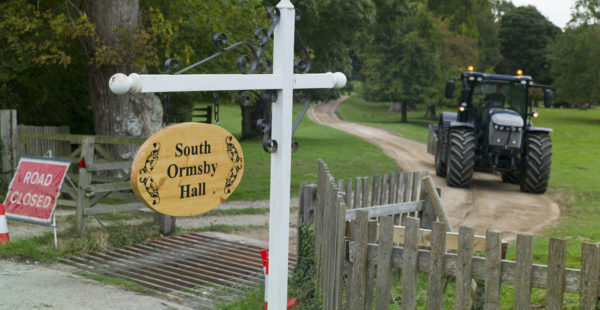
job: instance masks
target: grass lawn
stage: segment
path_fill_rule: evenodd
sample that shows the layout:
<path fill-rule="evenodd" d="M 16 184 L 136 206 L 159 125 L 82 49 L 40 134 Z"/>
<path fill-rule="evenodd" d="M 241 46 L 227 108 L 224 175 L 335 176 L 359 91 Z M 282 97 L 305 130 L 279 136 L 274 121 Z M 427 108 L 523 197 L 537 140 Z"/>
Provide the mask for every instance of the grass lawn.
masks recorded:
<path fill-rule="evenodd" d="M 298 196 L 300 182 L 316 182 L 318 158 L 323 159 L 336 179 L 342 179 L 361 176 L 369 176 L 375 173 L 383 173 L 397 170 L 396 164 L 380 150 L 368 143 L 356 137 L 334 129 L 314 123 L 305 115 L 293 138 L 300 144 L 297 152 L 292 154 L 291 191 L 291 196 Z M 243 178 L 239 186 L 229 199 L 238 200 L 256 200 L 269 198 L 270 173 L 270 155 L 262 150 L 262 137 L 253 139 L 240 141 L 246 162 Z M 220 104 L 220 125 L 229 131 L 237 137 L 241 137 L 241 110 L 238 105 L 230 104 Z M 303 106 L 299 104 L 294 104 L 294 121 L 301 111 Z"/>
<path fill-rule="evenodd" d="M 553 146 L 553 161 L 550 181 L 547 194 L 561 205 L 561 218 L 560 223 L 535 236 L 534 261 L 541 264 L 547 264 L 548 241 L 550 237 L 567 239 L 567 267 L 580 268 L 581 247 L 583 242 L 597 243 L 600 239 L 600 204 L 598 200 L 600 196 L 600 123 L 600 108 L 587 110 L 538 108 L 541 116 L 533 121 L 536 126 L 553 128 L 551 135 Z M 388 103 L 370 103 L 359 97 L 353 96 L 340 108 L 340 115 L 347 120 L 386 129 L 426 144 L 428 124 L 438 122 L 423 120 L 424 110 L 420 109 L 409 112 L 407 125 L 400 123 L 400 113 L 387 113 Z M 543 291 L 534 290 L 533 297 L 534 302 L 543 302 Z M 515 249 L 514 244 L 509 246 L 507 257 L 514 260 Z M 512 287 L 506 284 L 503 289 L 503 296 L 512 295 Z M 571 306 L 577 303 L 577 296 L 565 296 Z M 511 304 L 510 298 L 506 303 Z"/>

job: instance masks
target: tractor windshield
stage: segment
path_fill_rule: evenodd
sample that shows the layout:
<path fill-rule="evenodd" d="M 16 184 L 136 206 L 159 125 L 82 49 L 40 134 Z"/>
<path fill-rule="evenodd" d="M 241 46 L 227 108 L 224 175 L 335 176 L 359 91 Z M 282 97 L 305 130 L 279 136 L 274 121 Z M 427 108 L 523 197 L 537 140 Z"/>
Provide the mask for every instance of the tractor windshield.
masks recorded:
<path fill-rule="evenodd" d="M 488 113 L 494 109 L 510 109 L 524 116 L 526 112 L 526 86 L 516 82 L 500 81 L 495 81 L 493 82 L 488 82 L 478 83 L 474 86 L 472 94 L 472 103 L 476 113 L 480 114 Z"/>

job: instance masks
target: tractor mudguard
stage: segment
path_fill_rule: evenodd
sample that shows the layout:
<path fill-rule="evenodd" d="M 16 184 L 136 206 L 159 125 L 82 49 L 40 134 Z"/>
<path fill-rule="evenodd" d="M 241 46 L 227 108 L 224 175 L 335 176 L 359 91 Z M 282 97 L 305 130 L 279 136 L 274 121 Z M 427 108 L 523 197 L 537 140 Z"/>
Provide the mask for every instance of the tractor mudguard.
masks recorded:
<path fill-rule="evenodd" d="M 440 116 L 441 120 L 441 123 L 448 122 L 452 122 L 457 120 L 458 114 L 455 112 L 442 112 Z"/>
<path fill-rule="evenodd" d="M 450 128 L 469 128 L 474 130 L 475 129 L 474 124 L 465 122 L 452 121 L 450 124 Z"/>
<path fill-rule="evenodd" d="M 542 132 L 549 133 L 553 132 L 553 129 L 549 128 L 537 127 L 528 127 L 527 130 L 529 132 Z"/>

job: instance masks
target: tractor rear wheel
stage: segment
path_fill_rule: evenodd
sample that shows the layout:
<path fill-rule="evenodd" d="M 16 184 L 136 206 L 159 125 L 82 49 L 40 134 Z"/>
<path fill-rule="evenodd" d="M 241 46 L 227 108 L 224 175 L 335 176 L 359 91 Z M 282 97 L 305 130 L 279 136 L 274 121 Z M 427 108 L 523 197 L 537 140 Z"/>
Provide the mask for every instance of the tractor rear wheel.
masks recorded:
<path fill-rule="evenodd" d="M 451 129 L 448 142 L 448 154 L 446 172 L 447 184 L 452 187 L 470 187 L 473 173 L 475 160 L 474 160 L 476 144 L 475 137 L 473 130 L 465 128 L 457 128 L 455 129 Z"/>
<path fill-rule="evenodd" d="M 519 173 L 516 171 L 510 171 L 508 172 L 502 172 L 501 177 L 502 175 L 502 182 L 506 183 L 519 184 Z"/>
<path fill-rule="evenodd" d="M 444 160 L 444 155 L 442 149 L 441 137 L 440 136 L 438 142 L 436 146 L 435 159 L 435 163 L 436 175 L 440 177 L 446 177 L 446 163 Z"/>
<path fill-rule="evenodd" d="M 525 145 L 525 158 L 520 176 L 521 176 L 520 188 L 522 192 L 537 193 L 543 193 L 546 191 L 550 175 L 552 156 L 552 146 L 549 134 L 544 132 L 537 132 L 535 133 L 530 133 L 526 136 Z"/>

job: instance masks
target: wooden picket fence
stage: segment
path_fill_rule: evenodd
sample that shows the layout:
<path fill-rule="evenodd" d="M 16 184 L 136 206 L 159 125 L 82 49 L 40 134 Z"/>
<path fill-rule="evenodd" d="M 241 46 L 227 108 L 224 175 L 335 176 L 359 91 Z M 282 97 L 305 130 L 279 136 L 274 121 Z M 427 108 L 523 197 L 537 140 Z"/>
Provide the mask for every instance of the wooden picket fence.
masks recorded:
<path fill-rule="evenodd" d="M 459 233 L 447 232 L 446 224 L 430 220 L 423 208 L 409 208 L 409 204 L 426 206 L 426 200 L 397 203 L 399 209 L 385 215 L 377 214 L 380 206 L 366 207 L 362 204 L 354 210 L 347 208 L 353 200 L 347 200 L 351 188 L 335 182 L 324 163 L 320 162 L 317 186 L 305 186 L 301 193 L 301 217 L 310 219 L 314 215 L 316 257 L 319 276 L 318 282 L 323 298 L 323 309 L 389 309 L 391 301 L 392 268 L 402 269 L 401 309 L 412 309 L 424 306 L 428 309 L 442 309 L 445 284 L 450 278 L 456 281 L 455 301 L 454 307 L 458 309 L 471 309 L 474 290 L 482 291 L 484 309 L 500 309 L 502 285 L 510 284 L 514 289 L 514 309 L 531 309 L 532 288 L 546 289 L 545 308 L 550 309 L 563 309 L 564 293 L 579 294 L 579 309 L 596 309 L 600 290 L 600 245 L 584 243 L 582 248 L 581 269 L 565 268 L 566 240 L 550 239 L 547 265 L 533 264 L 533 234 L 518 234 L 516 242 L 516 261 L 503 260 L 503 244 L 500 231 L 488 230 L 485 236 L 475 236 L 472 227 L 461 226 Z M 427 273 L 426 305 L 417 305 L 417 285 L 418 273 Z M 421 215 L 421 219 L 411 216 L 404 218 L 404 227 L 393 223 L 399 218 L 397 210 L 402 214 Z M 381 189 L 390 187 L 380 186 L 378 191 L 371 191 L 371 197 L 376 194 L 379 203 L 391 200 L 381 200 Z M 474 280 L 481 280 L 484 285 L 474 289 Z M 316 203 L 310 202 L 315 195 Z M 474 253 L 485 254 L 484 258 Z M 424 197 L 425 190 L 419 198 Z M 431 229 L 423 228 L 430 225 Z"/>

